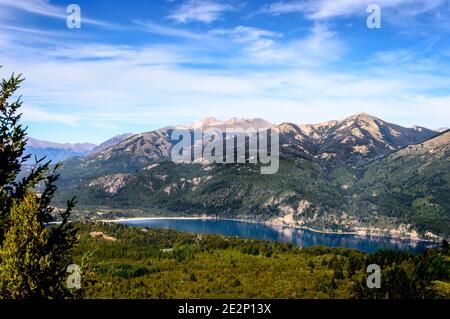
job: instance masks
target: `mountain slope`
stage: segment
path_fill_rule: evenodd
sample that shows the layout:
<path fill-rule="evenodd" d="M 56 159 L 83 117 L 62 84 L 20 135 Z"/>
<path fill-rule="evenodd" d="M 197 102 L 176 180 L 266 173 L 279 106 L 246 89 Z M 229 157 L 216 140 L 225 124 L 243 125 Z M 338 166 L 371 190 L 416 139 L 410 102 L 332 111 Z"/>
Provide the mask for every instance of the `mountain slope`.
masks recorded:
<path fill-rule="evenodd" d="M 359 114 L 340 121 L 332 121 L 314 125 L 297 125 L 290 123 L 284 123 L 276 126 L 262 119 L 240 119 L 234 118 L 227 121 L 220 121 L 214 118 L 208 118 L 190 125 L 171 127 L 132 136 L 124 135 L 108 141 L 92 151 L 86 159 L 79 159 L 83 162 L 88 161 L 97 167 L 111 164 L 102 162 L 127 161 L 134 170 L 149 164 L 169 160 L 172 147 L 176 142 L 170 139 L 173 129 L 192 131 L 214 127 L 221 130 L 241 128 L 248 129 L 277 128 L 280 135 L 280 151 L 282 156 L 294 159 L 300 157 L 318 162 L 322 165 L 338 165 L 344 164 L 350 166 L 359 165 L 375 158 L 385 155 L 406 145 L 427 139 L 439 133 L 422 128 L 406 128 L 385 122 L 366 114 Z M 204 141 L 204 146 L 209 142 Z"/>
<path fill-rule="evenodd" d="M 292 158 L 303 157 L 303 158 L 314 159 L 318 152 L 319 146 L 316 139 L 308 134 L 300 127 L 294 124 L 290 123 L 284 123 L 277 126 L 280 136 L 280 151 L 284 156 Z"/>
<path fill-rule="evenodd" d="M 340 121 L 331 121 L 312 125 L 304 124 L 298 126 L 303 134 L 310 137 L 316 142 L 315 157 L 330 160 L 333 162 L 340 162 L 345 161 L 351 165 L 358 165 L 372 159 L 388 154 L 409 144 L 421 142 L 437 135 L 438 132 L 419 127 L 407 128 L 387 122 L 364 113 L 360 113 L 352 116 Z"/>
<path fill-rule="evenodd" d="M 101 145 L 86 156 L 84 157 L 70 159 L 65 163 L 65 167 L 71 167 L 63 173 L 76 177 L 78 174 L 85 176 L 97 175 L 103 173 L 119 172 L 123 173 L 132 172 L 143 169 L 152 164 L 169 161 L 172 148 L 176 141 L 171 140 L 171 136 L 174 129 L 193 131 L 201 128 L 206 129 L 210 127 L 216 127 L 220 129 L 241 127 L 246 128 L 263 128 L 273 125 L 261 119 L 232 119 L 228 121 L 219 121 L 213 118 L 209 118 L 187 126 L 171 127 L 129 136 L 125 135 L 120 137 L 121 141 L 114 143 L 110 146 L 106 147 L 110 140 Z M 113 138 L 117 141 L 120 138 Z"/>
<path fill-rule="evenodd" d="M 127 133 L 119 135 L 118 135 L 111 138 L 90 150 L 89 149 L 89 154 L 97 153 L 102 151 L 123 141 L 127 139 L 133 135 L 132 133 Z"/>
<path fill-rule="evenodd" d="M 369 164 L 362 179 L 358 182 L 357 191 L 359 198 L 359 209 L 364 214 L 381 214 L 391 217 L 395 217 L 404 222 L 414 221 L 420 231 L 424 232 L 428 230 L 440 234 L 450 234 L 450 132 L 448 131 L 422 143 L 408 146 L 380 160 Z"/>
<path fill-rule="evenodd" d="M 98 153 L 79 158 L 73 158 L 64 162 L 56 201 L 61 204 L 73 195 L 77 196 L 80 208 L 115 210 L 126 212 L 136 209 L 143 213 L 166 211 L 182 214 L 212 214 L 224 217 L 250 218 L 331 231 L 350 231 L 376 234 L 417 237 L 433 237 L 431 233 L 443 236 L 450 236 L 449 217 L 449 179 L 448 132 L 421 143 L 404 147 L 405 142 L 421 140 L 438 133 L 424 129 L 408 129 L 365 115 L 358 115 L 346 119 L 308 128 L 304 126 L 287 123 L 279 125 L 282 156 L 279 172 L 274 175 L 261 175 L 258 166 L 241 164 L 213 165 L 204 163 L 190 164 L 176 164 L 170 161 L 170 152 L 174 142 L 170 140 L 172 129 L 168 128 L 132 136 L 125 140 Z M 354 152 L 355 147 L 365 146 L 369 151 L 365 153 Z M 324 152 L 336 154 L 330 157 L 323 156 Z"/>
<path fill-rule="evenodd" d="M 166 161 L 170 160 L 170 153 L 172 146 L 171 142 L 169 138 L 171 130 L 167 129 L 157 131 L 133 135 L 119 143 L 97 153 L 93 153 L 83 157 L 73 158 L 66 160 L 63 164 L 60 183 L 71 185 L 79 180 L 94 178 L 113 173 L 135 173 L 144 169 L 153 163 Z"/>

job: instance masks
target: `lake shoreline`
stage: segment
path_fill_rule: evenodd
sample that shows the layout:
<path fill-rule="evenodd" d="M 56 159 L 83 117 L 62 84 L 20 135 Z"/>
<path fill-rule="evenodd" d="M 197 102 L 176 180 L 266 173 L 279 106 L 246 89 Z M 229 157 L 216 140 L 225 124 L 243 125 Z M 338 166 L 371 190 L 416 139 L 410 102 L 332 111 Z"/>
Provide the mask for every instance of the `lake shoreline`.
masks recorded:
<path fill-rule="evenodd" d="M 415 242 L 435 243 L 439 243 L 441 240 L 433 240 L 416 238 L 404 237 L 391 236 L 380 234 L 361 234 L 357 232 L 338 232 L 323 230 L 319 230 L 304 226 L 281 225 L 277 223 L 269 221 L 260 221 L 248 219 L 228 218 L 220 218 L 209 216 L 204 215 L 202 216 L 170 216 L 166 217 L 162 216 L 146 217 L 132 217 L 112 219 L 108 219 L 98 220 L 98 222 L 111 223 L 117 223 L 133 221 L 160 220 L 226 220 L 240 222 L 244 222 L 265 225 L 270 226 L 276 228 L 285 228 L 306 230 L 310 231 L 314 233 L 322 234 L 339 235 L 351 235 L 364 238 L 386 238 L 399 240 Z"/>

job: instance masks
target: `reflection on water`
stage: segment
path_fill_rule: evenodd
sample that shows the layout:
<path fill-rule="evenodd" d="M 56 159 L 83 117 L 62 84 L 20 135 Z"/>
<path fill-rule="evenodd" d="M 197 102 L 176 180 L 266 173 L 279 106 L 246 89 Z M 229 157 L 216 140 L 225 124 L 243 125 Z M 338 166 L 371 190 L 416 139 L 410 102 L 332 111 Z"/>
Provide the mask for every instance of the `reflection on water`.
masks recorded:
<path fill-rule="evenodd" d="M 240 221 L 228 220 L 200 220 L 178 219 L 156 219 L 152 220 L 134 220 L 120 222 L 124 224 L 132 226 L 175 229 L 181 231 L 196 233 L 207 233 L 218 234 L 269 241 L 288 242 L 300 247 L 307 247 L 317 245 L 323 245 L 333 247 L 342 247 L 355 249 L 369 253 L 372 253 L 382 249 L 397 250 L 414 253 L 420 253 L 427 248 L 438 246 L 440 244 L 420 241 L 405 240 L 385 237 L 363 237 L 355 235 L 343 234 L 344 235 L 319 233 L 308 230 L 288 228 L 278 228 L 263 224 Z"/>

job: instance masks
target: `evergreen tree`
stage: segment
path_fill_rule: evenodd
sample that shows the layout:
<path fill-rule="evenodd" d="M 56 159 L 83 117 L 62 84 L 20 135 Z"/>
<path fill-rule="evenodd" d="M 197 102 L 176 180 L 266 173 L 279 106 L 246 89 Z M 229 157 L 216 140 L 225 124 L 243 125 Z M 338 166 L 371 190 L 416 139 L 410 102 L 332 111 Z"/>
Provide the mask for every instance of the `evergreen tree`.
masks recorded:
<path fill-rule="evenodd" d="M 22 114 L 18 113 L 18 111 L 22 105 L 20 97 L 12 103 L 8 102 L 23 81 L 21 75 L 13 75 L 7 80 L 3 78 L 0 89 L 0 244 L 3 239 L 5 233 L 8 226 L 8 215 L 14 200 L 21 200 L 27 192 L 41 181 L 45 179 L 44 177 L 49 168 L 50 162 L 43 163 L 44 159 L 36 160 L 36 164 L 29 175 L 20 181 L 16 181 L 23 165 L 30 157 L 30 155 L 24 156 L 26 141 L 26 129 L 19 123 Z M 49 216 L 42 216 L 46 220 Z"/>
<path fill-rule="evenodd" d="M 71 295 L 64 286 L 65 270 L 64 264 L 60 264 L 61 252 L 55 249 L 52 240 L 52 230 L 48 228 L 38 220 L 38 212 L 40 208 L 40 204 L 35 194 L 29 192 L 20 203 L 14 201 L 9 216 L 10 226 L 6 234 L 0 253 L 0 293 L 0 298 L 58 298 Z"/>
<path fill-rule="evenodd" d="M 22 104 L 20 97 L 12 103 L 8 102 L 19 87 L 23 80 L 21 75 L 16 76 L 13 74 L 10 78 L 2 81 L 0 91 L 0 271 L 0 298 L 31 298 L 35 297 L 52 298 L 63 298 L 73 296 L 64 286 L 64 279 L 67 275 L 66 268 L 71 262 L 70 250 L 76 242 L 76 230 L 68 220 L 75 203 L 74 199 L 68 201 L 66 210 L 57 210 L 49 205 L 56 190 L 55 183 L 58 177 L 56 173 L 57 165 L 49 172 L 50 162 L 44 163 L 44 159 L 36 159 L 36 163 L 32 169 L 30 174 L 18 181 L 18 177 L 24 164 L 31 156 L 24 156 L 26 141 L 26 129 L 19 122 L 22 115 L 18 112 Z M 46 227 L 47 223 L 53 220 L 55 216 L 59 216 L 60 224 L 56 226 Z M 41 186 L 43 190 L 38 196 L 33 194 L 37 186 Z"/>

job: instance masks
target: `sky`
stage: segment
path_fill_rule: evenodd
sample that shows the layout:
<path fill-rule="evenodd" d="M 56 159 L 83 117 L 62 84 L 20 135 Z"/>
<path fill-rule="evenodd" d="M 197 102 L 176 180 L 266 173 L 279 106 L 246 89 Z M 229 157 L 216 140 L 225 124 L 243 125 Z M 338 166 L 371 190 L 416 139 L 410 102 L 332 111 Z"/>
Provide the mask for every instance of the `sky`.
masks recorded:
<path fill-rule="evenodd" d="M 111 1 L 107 0 L 0 0 L 0 78 L 8 77 L 12 72 L 21 73 L 26 79 L 19 91 L 23 101 L 23 120 L 31 137 L 54 142 L 89 142 L 97 144 L 117 134 L 145 132 L 170 125 L 192 123 L 208 116 L 224 120 L 234 117 L 252 118 L 259 117 L 274 123 L 315 123 L 335 119 L 341 119 L 356 113 L 365 112 L 391 122 L 406 126 L 418 125 L 433 128 L 450 127 L 450 0 L 288 0 L 284 1 L 248 0 L 146 0 Z M 81 10 L 81 28 L 67 28 L 67 6 L 76 3 Z M 374 3 L 380 6 L 382 28 L 369 28 L 366 21 L 371 14 L 366 8 Z"/>

